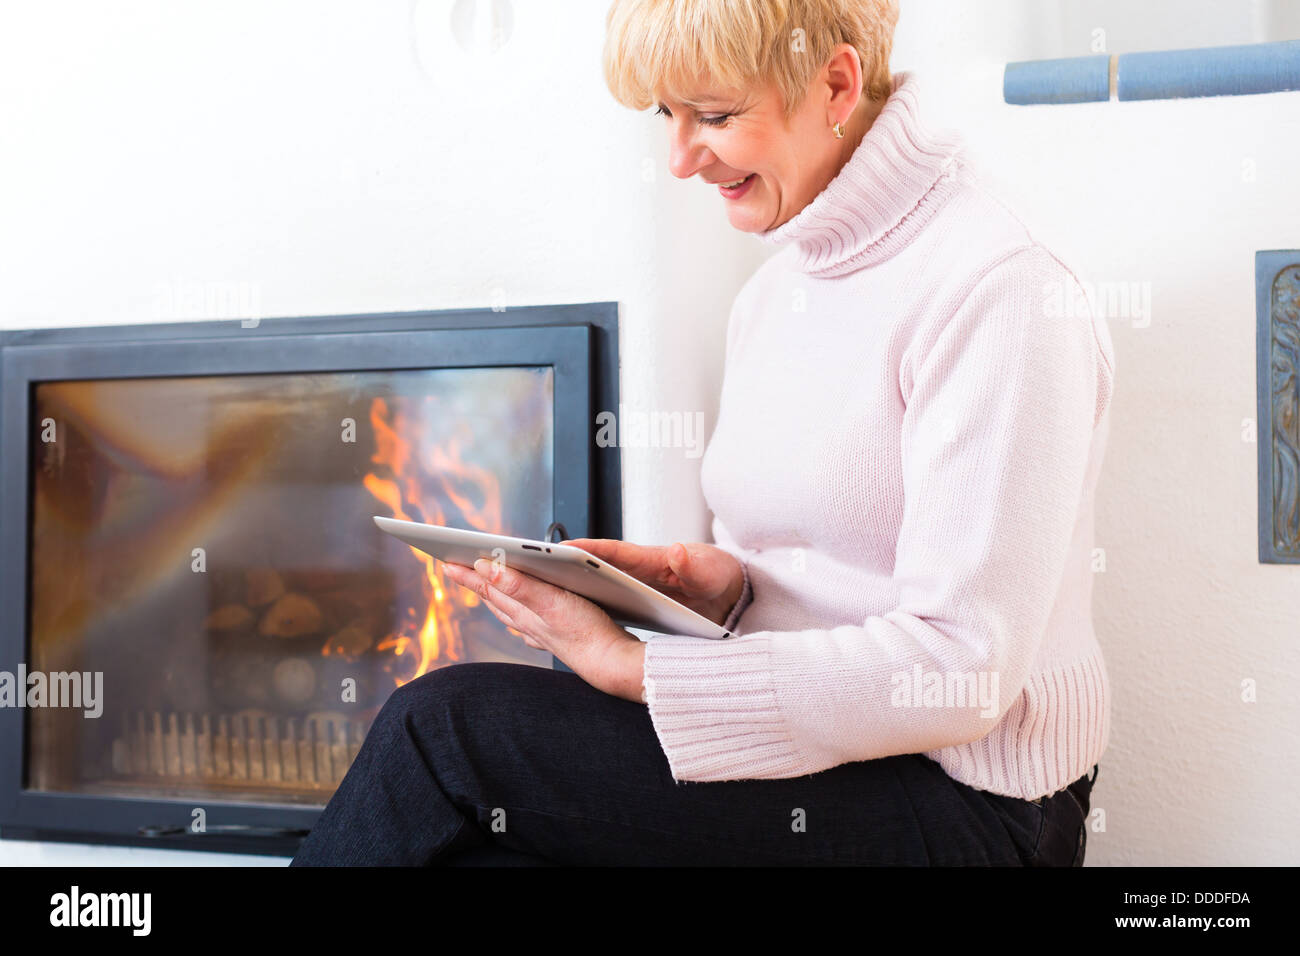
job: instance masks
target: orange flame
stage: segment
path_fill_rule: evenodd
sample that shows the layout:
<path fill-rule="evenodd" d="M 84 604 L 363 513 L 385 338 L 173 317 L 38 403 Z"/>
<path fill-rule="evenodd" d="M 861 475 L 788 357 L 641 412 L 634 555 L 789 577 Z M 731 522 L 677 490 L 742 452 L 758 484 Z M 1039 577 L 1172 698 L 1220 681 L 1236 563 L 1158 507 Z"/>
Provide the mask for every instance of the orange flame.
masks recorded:
<path fill-rule="evenodd" d="M 461 459 L 459 434 L 444 449 L 432 444 L 425 462 L 413 457 L 414 446 L 430 444 L 412 431 L 411 419 L 398 408 L 390 413 L 388 402 L 376 397 L 370 407 L 370 420 L 377 443 L 371 462 L 380 467 L 363 476 L 364 487 L 398 519 L 447 523 L 438 496 L 449 500 L 469 526 L 486 531 L 501 531 L 500 489 L 496 476 L 481 468 L 465 464 Z M 463 646 L 457 614 L 434 558 L 413 547 L 409 550 L 423 568 L 422 593 L 423 607 L 407 606 L 408 618 L 377 644 L 377 649 L 404 658 L 410 650 L 418 657 L 408 676 L 395 678 L 398 686 L 463 657 Z M 468 593 L 462 606 L 477 606 L 477 597 Z"/>

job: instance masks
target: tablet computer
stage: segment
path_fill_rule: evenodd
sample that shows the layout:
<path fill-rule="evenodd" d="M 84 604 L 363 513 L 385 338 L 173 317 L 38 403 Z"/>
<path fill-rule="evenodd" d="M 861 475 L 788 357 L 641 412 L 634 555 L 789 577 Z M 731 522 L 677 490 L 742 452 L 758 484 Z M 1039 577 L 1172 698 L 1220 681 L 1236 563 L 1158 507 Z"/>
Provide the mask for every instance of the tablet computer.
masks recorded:
<path fill-rule="evenodd" d="M 374 521 L 381 530 L 440 560 L 469 567 L 478 559 L 497 560 L 512 568 L 582 596 L 604 609 L 618 624 L 668 634 L 678 634 L 711 639 L 725 639 L 733 636 L 724 628 L 610 564 L 600 560 L 578 547 L 375 516 Z"/>

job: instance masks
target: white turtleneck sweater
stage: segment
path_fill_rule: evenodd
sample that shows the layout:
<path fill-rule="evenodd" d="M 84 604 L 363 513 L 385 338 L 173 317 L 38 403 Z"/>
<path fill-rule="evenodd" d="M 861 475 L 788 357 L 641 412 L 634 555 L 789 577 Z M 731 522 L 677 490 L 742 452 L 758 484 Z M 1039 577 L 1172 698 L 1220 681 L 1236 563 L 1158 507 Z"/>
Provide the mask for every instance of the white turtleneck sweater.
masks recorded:
<path fill-rule="evenodd" d="M 686 781 L 795 777 L 850 762 L 908 753 L 924 753 L 955 779 L 980 789 L 1031 800 L 1057 791 L 1090 771 L 1108 742 L 1110 704 L 1107 677 L 1091 616 L 1094 491 L 1105 448 L 1115 359 L 1107 326 L 1087 309 L 1077 277 L 976 181 L 957 134 L 927 129 L 920 117 L 915 77 L 899 72 L 893 93 L 847 164 L 808 206 L 762 239 L 787 246 L 762 265 L 737 295 L 730 320 L 719 418 L 703 461 L 702 483 L 717 543 L 742 560 L 746 587 L 727 624 L 737 636 L 720 642 L 666 634 L 647 640 L 644 684 L 650 715 L 675 779 Z"/>

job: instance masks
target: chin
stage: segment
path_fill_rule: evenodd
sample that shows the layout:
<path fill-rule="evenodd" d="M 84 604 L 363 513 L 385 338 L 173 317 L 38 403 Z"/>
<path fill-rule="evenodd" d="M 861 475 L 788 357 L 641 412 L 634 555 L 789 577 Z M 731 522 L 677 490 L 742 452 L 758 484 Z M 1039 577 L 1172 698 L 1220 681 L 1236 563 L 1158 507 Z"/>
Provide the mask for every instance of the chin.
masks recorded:
<path fill-rule="evenodd" d="M 728 219 L 733 228 L 743 232 L 756 233 L 764 232 L 769 228 L 767 224 L 769 218 L 754 211 L 752 210 L 728 210 Z"/>

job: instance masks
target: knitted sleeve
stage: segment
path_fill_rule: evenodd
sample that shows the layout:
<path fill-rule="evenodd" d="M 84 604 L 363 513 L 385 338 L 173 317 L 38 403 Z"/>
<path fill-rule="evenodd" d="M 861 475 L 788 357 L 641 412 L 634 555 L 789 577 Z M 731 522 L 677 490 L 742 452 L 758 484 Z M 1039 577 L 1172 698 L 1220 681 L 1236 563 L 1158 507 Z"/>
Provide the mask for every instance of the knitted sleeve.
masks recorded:
<path fill-rule="evenodd" d="M 988 268 L 953 315 L 916 333 L 902 362 L 904 510 L 894 569 L 898 606 L 858 623 L 798 632 L 752 632 L 722 642 L 670 635 L 652 637 L 646 645 L 644 686 L 652 721 L 675 779 L 701 781 L 802 776 L 848 762 L 930 750 L 977 740 L 991 732 L 1026 682 L 1061 580 L 1084 486 L 1093 429 L 1109 399 L 1112 369 L 1088 314 L 1052 318 L 1044 304 L 1053 283 L 1074 283 L 1074 277 L 1040 246 L 1026 246 Z M 963 700 L 934 700 L 954 687 Z"/>
<path fill-rule="evenodd" d="M 752 600 L 752 588 L 747 567 L 749 552 L 738 545 L 717 517 L 715 516 L 712 523 L 712 529 L 715 545 L 731 554 L 740 563 L 743 579 L 742 591 L 736 603 L 731 610 L 722 625 L 728 631 L 734 630 L 739 619 Z"/>

